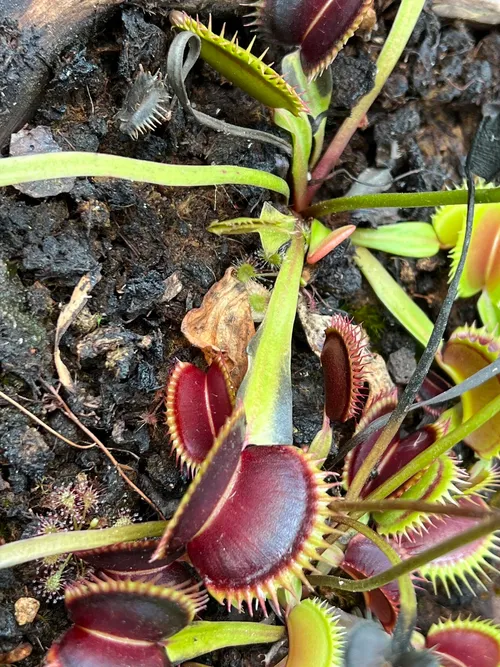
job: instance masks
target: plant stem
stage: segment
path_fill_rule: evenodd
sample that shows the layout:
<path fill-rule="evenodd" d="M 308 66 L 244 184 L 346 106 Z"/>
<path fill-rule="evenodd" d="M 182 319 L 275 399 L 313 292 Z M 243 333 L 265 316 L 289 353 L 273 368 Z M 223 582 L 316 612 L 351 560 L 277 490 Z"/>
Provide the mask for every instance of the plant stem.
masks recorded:
<path fill-rule="evenodd" d="M 429 514 L 464 517 L 469 517 L 483 519 L 488 518 L 491 513 L 489 509 L 487 510 L 480 506 L 474 507 L 462 507 L 458 505 L 453 505 L 438 503 L 429 503 L 417 500 L 404 500 L 400 498 L 393 498 L 385 500 L 366 500 L 350 501 L 342 499 L 336 499 L 331 502 L 330 507 L 333 512 L 339 512 L 350 511 L 366 513 L 389 511 L 416 511 Z"/>
<path fill-rule="evenodd" d="M 465 532 L 447 540 L 419 554 L 408 559 L 378 575 L 373 576 L 363 580 L 353 581 L 332 576 L 311 575 L 307 578 L 313 586 L 325 586 L 351 592 L 368 592 L 381 587 L 401 576 L 415 571 L 424 565 L 450 552 L 500 529 L 500 515 L 497 514 L 494 518 L 484 522 Z"/>
<path fill-rule="evenodd" d="M 275 642 L 283 638 L 286 632 L 284 627 L 280 626 L 265 625 L 261 623 L 251 622 L 216 622 L 200 621 L 191 624 L 167 640 L 166 645 L 167 655 L 174 665 L 210 652 L 226 647 Z"/>
<path fill-rule="evenodd" d="M 247 420 L 249 441 L 255 445 L 282 444 L 290 444 L 293 438 L 291 372 L 291 342 L 305 252 L 305 240 L 301 230 L 292 234 L 291 242 L 281 266 L 263 322 L 249 346 L 249 369 L 237 395 L 243 400 Z"/>
<path fill-rule="evenodd" d="M 307 181 L 309 160 L 312 148 L 312 131 L 308 116 L 304 113 L 300 113 L 298 117 L 283 109 L 278 109 L 274 111 L 273 116 L 275 124 L 291 133 L 293 146 L 291 171 L 293 182 L 293 191 L 294 207 L 296 211 L 299 211 L 307 205 Z"/>
<path fill-rule="evenodd" d="M 7 568 L 34 560 L 54 555 L 62 554 L 96 548 L 123 542 L 162 536 L 168 522 L 162 521 L 156 521 L 96 530 L 86 530 L 55 533 L 13 542 L 0 546 L 0 569 Z"/>
<path fill-rule="evenodd" d="M 83 152 L 62 152 L 60 153 L 38 154 L 0 160 L 0 186 L 12 185 L 26 182 L 68 177 L 88 176 L 111 177 L 170 186 L 182 186 L 187 187 L 232 184 L 242 184 L 265 188 L 289 197 L 289 187 L 283 179 L 263 171 L 229 165 L 211 166 L 192 166 L 164 164 L 106 154 Z"/>
<path fill-rule="evenodd" d="M 457 190 L 431 192 L 411 193 L 389 193 L 371 194 L 337 198 L 323 201 L 311 206 L 303 211 L 303 217 L 319 217 L 334 213 L 369 208 L 420 208 L 450 205 L 463 205 L 467 203 L 467 191 L 463 189 L 455 189 Z M 500 199 L 500 187 L 484 189 L 476 189 L 475 204 L 492 203 L 498 203 Z"/>
<path fill-rule="evenodd" d="M 366 500 L 374 501 L 386 498 L 413 476 L 426 468 L 440 456 L 448 451 L 471 433 L 482 426 L 500 411 L 500 396 L 497 396 L 475 413 L 472 417 L 428 447 L 388 480 L 368 496 Z"/>
<path fill-rule="evenodd" d="M 373 88 L 370 92 L 361 98 L 351 112 L 350 116 L 344 121 L 324 155 L 314 170 L 312 176 L 313 180 L 321 180 L 327 177 L 337 162 L 351 138 L 357 130 L 366 114 L 377 97 L 400 58 L 423 8 L 426 0 L 402 0 L 392 27 L 377 61 L 377 72 Z M 308 202 L 310 204 L 321 183 L 308 187 Z"/>
<path fill-rule="evenodd" d="M 353 480 L 346 495 L 347 500 L 354 500 L 360 497 L 363 488 L 371 473 L 375 469 L 394 437 L 398 432 L 431 366 L 442 340 L 453 304 L 458 294 L 459 283 L 462 275 L 471 241 L 473 227 L 475 186 L 472 174 L 466 168 L 468 203 L 464 238 L 459 262 L 440 310 L 430 337 L 415 370 L 406 387 L 395 409 L 390 415 L 387 423 L 376 440 L 372 448 L 362 463 Z"/>
<path fill-rule="evenodd" d="M 394 548 L 382 537 L 373 530 L 364 524 L 350 517 L 346 517 L 342 515 L 332 515 L 339 525 L 345 525 L 355 530 L 363 535 L 375 544 L 386 557 L 392 565 L 396 566 L 401 563 L 401 558 Z M 401 611 L 404 612 L 403 616 L 405 625 L 404 632 L 411 633 L 416 620 L 417 610 L 416 594 L 410 577 L 408 573 L 397 578 L 400 594 Z"/>

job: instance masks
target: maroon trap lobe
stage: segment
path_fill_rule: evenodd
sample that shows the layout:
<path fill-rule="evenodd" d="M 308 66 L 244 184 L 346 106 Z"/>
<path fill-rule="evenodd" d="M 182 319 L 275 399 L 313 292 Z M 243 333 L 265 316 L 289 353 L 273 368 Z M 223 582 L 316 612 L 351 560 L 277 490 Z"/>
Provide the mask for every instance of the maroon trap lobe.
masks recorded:
<path fill-rule="evenodd" d="M 166 562 L 158 561 L 153 564 L 149 563 L 152 554 L 158 545 L 158 540 L 147 540 L 121 543 L 84 551 L 76 552 L 74 555 L 84 560 L 96 570 L 116 571 L 125 574 L 152 569 L 167 564 Z"/>
<path fill-rule="evenodd" d="M 280 586 L 290 587 L 291 575 L 303 578 L 302 568 L 309 568 L 310 559 L 316 557 L 316 547 L 323 545 L 322 536 L 328 529 L 322 525 L 321 515 L 331 499 L 325 492 L 322 499 L 320 491 L 322 484 L 326 489 L 321 473 L 317 473 L 305 454 L 292 446 L 275 446 L 252 446 L 244 450 L 240 466 L 230 494 L 209 523 L 188 545 L 188 555 L 210 592 L 216 599 L 240 606 L 242 601 L 247 601 L 250 609 L 252 599 L 258 599 L 262 606 L 266 596 L 276 601 L 276 589 Z"/>
<path fill-rule="evenodd" d="M 164 557 L 165 553 L 169 554 L 171 558 L 179 556 L 184 550 L 187 543 L 200 531 L 211 516 L 231 482 L 239 463 L 241 453 L 246 444 L 246 423 L 243 407 L 239 406 L 233 413 L 221 431 L 178 508 L 161 539 L 153 557 L 155 561 Z"/>
<path fill-rule="evenodd" d="M 389 569 L 392 565 L 386 555 L 370 540 L 359 533 L 350 542 L 345 554 L 343 562 L 340 564 L 340 568 L 357 580 L 377 575 Z M 399 609 L 400 594 L 397 580 L 372 591 L 363 593 L 367 605 L 388 632 L 392 631 L 395 625 Z"/>
<path fill-rule="evenodd" d="M 371 435 L 353 449 L 347 456 L 344 463 L 343 478 L 345 488 L 348 489 L 366 457 L 374 446 L 380 434 L 382 429 L 379 429 Z M 356 432 L 361 432 L 374 421 L 379 418 L 392 412 L 397 404 L 397 390 L 395 390 L 378 396 L 366 406 Z M 390 450 L 399 439 L 399 435 L 396 434 L 389 445 Z M 366 493 L 364 487 L 361 493 L 361 497 L 365 497 Z"/>
<path fill-rule="evenodd" d="M 111 580 L 90 582 L 70 588 L 66 595 L 66 603 L 71 620 L 77 625 L 88 630 L 139 641 L 156 642 L 179 631 L 189 623 L 192 617 L 191 608 L 180 604 L 174 590 L 150 584 L 130 581 Z"/>
<path fill-rule="evenodd" d="M 500 629 L 487 621 L 474 620 L 468 619 L 464 621 L 460 619 L 454 622 L 450 621 L 442 622 L 432 627 L 426 639 L 426 647 L 438 653 L 440 667 L 497 667 L 500 663 Z"/>
<path fill-rule="evenodd" d="M 123 667 L 130 664 L 136 667 L 167 667 L 171 666 L 163 646 L 146 642 L 130 642 L 126 639 L 97 634 L 77 626 L 73 626 L 52 646 L 46 658 L 45 667 Z"/>
<path fill-rule="evenodd" d="M 326 336 L 321 355 L 321 362 L 323 369 L 325 396 L 325 413 L 332 422 L 343 422 L 353 417 L 359 412 L 362 402 L 362 391 L 364 376 L 364 368 L 366 361 L 366 340 L 361 327 L 352 323 L 350 319 L 341 315 L 334 315 L 330 326 L 326 331 Z"/>
<path fill-rule="evenodd" d="M 264 0 L 257 4 L 257 11 L 255 17 L 255 24 L 260 26 L 283 44 L 300 46 L 303 69 L 307 74 L 315 76 L 325 69 L 334 59 L 338 52 L 359 26 L 372 4 L 372 0 Z"/>
<path fill-rule="evenodd" d="M 212 363 L 206 373 L 192 364 L 180 362 L 176 365 L 168 384 L 166 397 L 167 413 L 167 422 L 172 441 L 172 447 L 177 457 L 192 473 L 201 465 L 212 446 L 217 435 L 228 417 L 232 413 L 234 397 L 228 374 L 221 357 L 217 357 Z"/>
<path fill-rule="evenodd" d="M 439 430 L 430 425 L 411 434 L 400 440 L 395 438 L 384 454 L 384 455 L 377 468 L 377 475 L 368 481 L 364 487 L 362 492 L 361 497 L 366 497 L 374 491 L 391 477 L 401 470 L 404 466 L 435 442 L 439 434 Z M 412 479 L 401 488 L 404 490 L 408 484 L 412 485 Z M 398 496 L 400 489 L 398 489 L 391 495 Z"/>
<path fill-rule="evenodd" d="M 147 581 L 153 580 L 156 585 L 169 587 L 181 585 L 191 581 L 191 576 L 186 564 L 179 562 L 170 562 L 168 558 L 151 562 L 151 558 L 159 543 L 159 539 L 139 541 L 117 544 L 81 552 L 76 552 L 75 555 L 91 565 L 94 569 L 105 573 L 107 577 L 114 579 L 125 579 Z"/>

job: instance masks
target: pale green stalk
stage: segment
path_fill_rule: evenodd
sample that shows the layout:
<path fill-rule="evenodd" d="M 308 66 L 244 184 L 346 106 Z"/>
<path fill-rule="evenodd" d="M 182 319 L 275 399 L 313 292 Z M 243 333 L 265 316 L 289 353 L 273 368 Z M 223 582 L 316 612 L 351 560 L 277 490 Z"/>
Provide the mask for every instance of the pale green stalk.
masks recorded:
<path fill-rule="evenodd" d="M 394 548 L 381 536 L 363 523 L 352 518 L 341 515 L 332 515 L 332 518 L 337 521 L 339 525 L 345 525 L 363 535 L 375 544 L 386 557 L 392 565 L 396 566 L 401 564 L 401 558 Z M 417 604 L 415 590 L 410 575 L 407 573 L 398 577 L 398 583 L 400 594 L 401 611 L 404 612 L 403 616 L 405 627 L 401 629 L 407 633 L 411 633 L 416 619 L 417 611 Z"/>
<path fill-rule="evenodd" d="M 289 194 L 289 187 L 283 179 L 264 171 L 228 165 L 212 166 L 192 166 L 164 164 L 101 153 L 73 152 L 38 154 L 4 159 L 0 161 L 0 186 L 12 185 L 27 182 L 69 177 L 110 177 L 169 186 L 180 186 L 187 187 L 232 184 L 240 184 L 259 187 L 280 193 L 288 198 Z"/>
<path fill-rule="evenodd" d="M 437 459 L 469 435 L 482 426 L 500 411 L 500 396 L 497 396 L 479 410 L 469 419 L 439 439 L 422 452 L 368 496 L 366 500 L 377 500 L 386 498 L 392 493 L 415 475 L 429 466 Z"/>
<path fill-rule="evenodd" d="M 101 547 L 128 541 L 132 541 L 147 538 L 161 537 L 166 528 L 168 522 L 162 521 L 140 523 L 97 530 L 86 530 L 54 533 L 8 543 L 0 547 L 0 569 L 12 567 L 26 562 L 51 556 Z"/>
<path fill-rule="evenodd" d="M 335 213 L 360 209 L 377 208 L 417 208 L 467 204 L 467 190 L 462 189 L 445 191 L 410 193 L 390 193 L 370 194 L 347 197 L 342 197 L 323 201 L 311 206 L 303 211 L 304 217 L 319 217 Z M 475 195 L 475 204 L 490 203 L 496 203 L 500 201 L 500 187 L 495 188 L 477 189 Z"/>
<path fill-rule="evenodd" d="M 434 325 L 426 315 L 374 256 L 365 248 L 356 246 L 356 252 L 354 256 L 354 261 L 361 270 L 377 296 L 386 307 L 409 332 L 425 347 L 432 333 Z"/>
<path fill-rule="evenodd" d="M 249 441 L 253 444 L 263 445 L 276 444 L 291 444 L 293 440 L 291 375 L 291 342 L 305 253 L 305 240 L 301 230 L 292 234 L 290 245 L 283 260 L 271 297 L 264 320 L 249 346 L 249 368 L 238 395 L 243 401 L 249 429 Z"/>
<path fill-rule="evenodd" d="M 166 645 L 167 655 L 172 663 L 177 664 L 222 648 L 255 644 L 275 642 L 283 638 L 286 632 L 285 628 L 281 626 L 275 626 L 254 622 L 208 622 L 200 621 L 191 624 L 167 640 Z"/>
<path fill-rule="evenodd" d="M 313 575 L 307 578 L 313 586 L 323 586 L 351 592 L 368 592 L 384 586 L 402 575 L 407 575 L 417 570 L 426 564 L 451 552 L 500 529 L 500 517 L 498 512 L 495 517 L 486 521 L 427 550 L 400 563 L 380 574 L 357 581 L 331 576 Z"/>

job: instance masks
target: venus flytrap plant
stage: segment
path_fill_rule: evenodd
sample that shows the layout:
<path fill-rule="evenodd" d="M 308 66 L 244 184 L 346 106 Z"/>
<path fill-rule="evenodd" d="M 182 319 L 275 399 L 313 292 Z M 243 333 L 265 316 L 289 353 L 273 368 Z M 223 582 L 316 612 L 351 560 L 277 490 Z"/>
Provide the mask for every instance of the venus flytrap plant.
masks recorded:
<path fill-rule="evenodd" d="M 284 65 L 285 80 L 247 50 L 178 11 L 171 16 L 173 25 L 182 32 L 170 59 L 169 75 L 182 105 L 196 119 L 218 130 L 272 143 L 287 153 L 291 146 L 279 138 L 223 124 L 192 108 L 183 84 L 198 54 L 228 79 L 274 110 L 274 122 L 289 131 L 293 139 L 292 172 L 294 204 L 289 216 L 266 207 L 258 219 L 243 218 L 212 224 L 215 233 L 259 233 L 265 254 L 280 257 L 279 272 L 262 325 L 249 348 L 249 370 L 236 398 L 220 358 L 205 373 L 186 363 L 175 368 L 166 393 L 167 420 L 176 457 L 195 477 L 170 522 L 144 527 L 132 526 L 118 534 L 105 533 L 83 544 L 80 534 L 47 536 L 15 550 L 11 544 L 0 547 L 0 564 L 11 564 L 46 555 L 163 534 L 157 544 L 120 546 L 90 556 L 116 558 L 100 581 L 82 584 L 68 593 L 68 607 L 76 625 L 55 645 L 50 655 L 57 667 L 94 666 L 105 653 L 111 666 L 129 660 L 126 645 L 131 639 L 135 665 L 165 665 L 195 657 L 215 646 L 229 646 L 228 628 L 189 625 L 205 598 L 185 584 L 162 585 L 146 581 L 152 573 L 160 578 L 186 554 L 211 596 L 229 606 L 258 605 L 267 613 L 267 600 L 279 614 L 284 596 L 289 606 L 290 666 L 318 667 L 315 657 L 304 653 L 296 635 L 316 630 L 318 608 L 300 602 L 301 587 L 322 582 L 303 573 L 317 570 L 315 563 L 340 564 L 342 550 L 329 559 L 332 548 L 324 538 L 360 534 L 384 553 L 390 569 L 358 582 L 327 578 L 327 584 L 368 593 L 399 578 L 400 613 L 392 649 L 394 655 L 406 654 L 415 616 L 415 596 L 409 573 L 500 528 L 498 516 L 484 508 L 458 507 L 464 515 L 479 514 L 479 522 L 465 532 L 403 561 L 383 537 L 356 520 L 363 513 L 432 512 L 446 516 L 456 515 L 456 508 L 426 504 L 422 498 L 435 479 L 420 479 L 457 442 L 500 411 L 500 399 L 496 397 L 447 434 L 435 427 L 431 437 L 412 436 L 419 445 L 396 465 L 381 446 L 372 458 L 375 466 L 381 459 L 387 471 L 365 500 L 358 500 L 368 480 L 368 464 L 362 464 L 349 483 L 348 501 L 329 496 L 331 473 L 320 470 L 331 439 L 329 420 L 349 420 L 360 408 L 364 343 L 359 328 L 335 317 L 326 333 L 322 358 L 326 393 L 324 426 L 308 453 L 293 446 L 290 359 L 291 336 L 305 256 L 313 264 L 355 230 L 351 226 L 331 231 L 315 218 L 310 225 L 304 219 L 353 203 L 339 200 L 306 208 L 318 185 L 307 186 L 307 170 L 316 164 L 314 179 L 324 179 L 396 64 L 424 3 L 402 0 L 395 24 L 380 57 L 375 89 L 361 100 L 319 163 L 324 131 L 323 114 L 330 100 L 328 73 L 310 85 L 305 75 L 317 73 L 356 26 L 370 3 L 353 1 L 342 4 L 340 34 L 324 30 L 332 3 L 294 2 L 295 14 L 289 14 L 289 3 L 270 0 L 259 5 L 259 21 L 283 28 L 278 19 L 282 14 L 292 25 L 291 43 L 301 45 L 300 57 L 291 55 Z M 70 175 L 100 175 L 182 186 L 239 183 L 268 188 L 288 198 L 288 184 L 272 174 L 228 166 L 188 167 L 156 164 L 105 155 L 66 153 L 0 160 L 0 185 Z M 333 642 L 332 621 L 322 616 L 321 646 L 325 648 L 324 667 L 342 666 L 340 642 Z M 401 207 L 436 198 L 440 204 L 450 192 L 399 196 Z M 117 552 L 149 554 L 147 560 L 128 568 L 116 562 Z M 383 435 L 388 446 L 398 434 L 406 404 Z M 247 635 L 259 642 L 282 636 L 282 629 L 270 628 L 267 634 L 255 628 Z M 405 485 L 417 495 L 384 501 Z M 191 637 L 199 637 L 197 653 L 188 650 Z M 329 44 L 315 42 L 319 31 L 330 39 Z M 420 230 L 423 245 L 433 242 L 426 231 Z M 304 89 L 305 104 L 292 86 Z M 486 196 L 496 198 L 500 193 L 492 188 Z M 419 335 L 431 334 L 425 322 Z M 150 616 L 155 622 L 141 634 Z M 121 635 L 113 624 L 122 619 Z M 126 620 L 129 606 L 135 618 Z M 311 6 L 316 20 L 309 21 Z"/>

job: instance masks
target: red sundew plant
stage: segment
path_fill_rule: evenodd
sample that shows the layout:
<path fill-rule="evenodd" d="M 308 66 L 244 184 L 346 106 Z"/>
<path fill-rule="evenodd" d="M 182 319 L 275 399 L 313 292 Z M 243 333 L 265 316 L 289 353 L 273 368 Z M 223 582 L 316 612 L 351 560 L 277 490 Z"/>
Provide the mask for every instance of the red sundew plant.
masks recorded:
<path fill-rule="evenodd" d="M 0 565 L 6 567 L 28 560 L 76 552 L 99 572 L 94 580 L 76 582 L 66 590 L 66 603 L 73 625 L 51 648 L 46 662 L 53 667 L 112 667 L 129 663 L 143 667 L 177 664 L 226 645 L 275 641 L 285 636 L 285 628 L 258 624 L 210 623 L 194 620 L 207 600 L 199 582 L 218 602 L 252 611 L 257 604 L 267 614 L 269 604 L 286 623 L 289 641 L 289 667 L 351 667 L 356 651 L 372 655 L 372 640 L 359 640 L 340 631 L 336 615 L 322 604 L 301 598 L 317 584 L 366 594 L 367 603 L 385 627 L 379 664 L 436 665 L 436 656 L 412 649 L 410 642 L 416 619 L 416 596 L 410 574 L 415 571 L 443 581 L 475 571 L 495 556 L 495 532 L 500 529 L 500 514 L 474 496 L 458 501 L 461 485 L 475 481 L 450 454 L 452 447 L 475 432 L 500 411 L 500 396 L 473 406 L 469 418 L 460 424 L 448 414 L 408 435 L 400 427 L 422 377 L 396 404 L 392 395 L 363 408 L 364 367 L 369 358 L 368 342 L 360 327 L 336 315 L 325 333 L 321 357 L 325 380 L 324 427 L 307 450 L 293 446 L 291 371 L 291 340 L 304 264 L 315 262 L 354 232 L 353 225 L 331 230 L 313 216 L 349 207 L 352 202 L 310 204 L 322 180 L 328 175 L 399 59 L 424 4 L 423 0 L 402 0 L 390 34 L 379 57 L 374 89 L 360 100 L 324 153 L 325 113 L 330 103 L 331 79 L 327 65 L 367 12 L 371 2 L 340 0 L 332 18 L 333 3 L 317 0 L 286 2 L 266 0 L 257 5 L 257 24 L 300 49 L 284 58 L 281 75 L 246 48 L 180 11 L 170 14 L 176 35 L 168 55 L 167 78 L 184 110 L 209 127 L 253 141 L 265 141 L 291 156 L 292 203 L 286 215 L 267 205 L 258 217 L 215 222 L 209 227 L 215 234 L 259 233 L 265 257 L 274 257 L 279 271 L 258 332 L 248 347 L 249 369 L 240 387 L 231 387 L 221 357 L 205 372 L 190 364 L 178 364 L 166 389 L 167 422 L 178 463 L 194 477 L 172 520 L 99 530 L 47 535 L 0 547 Z M 100 154 L 62 153 L 0 160 L 0 185 L 72 175 L 110 176 L 177 186 L 243 184 L 266 188 L 288 198 L 290 185 L 273 174 L 230 166 L 193 166 L 165 165 Z M 198 56 L 272 110 L 273 122 L 289 133 L 292 143 L 270 134 L 228 125 L 192 108 L 183 83 Z M 347 421 L 361 412 L 358 442 L 344 468 L 347 496 L 331 495 L 338 485 L 331 471 L 322 469 L 331 441 L 330 421 Z M 409 206 L 414 198 L 427 204 L 428 192 L 401 196 L 399 206 Z M 432 514 L 443 529 L 435 536 L 422 517 Z M 356 580 L 328 576 L 328 571 L 339 565 Z M 478 197 L 500 198 L 495 188 L 478 190 Z M 460 276 L 467 248 L 466 235 L 455 275 Z M 441 568 L 449 553 L 454 561 L 453 575 Z M 420 525 L 430 537 L 424 549 L 419 547 Z M 355 637 L 369 637 L 374 625 L 363 625 Z M 186 559 L 193 568 L 194 583 L 183 575 Z M 443 309 L 443 321 L 432 335 L 440 337 L 449 310 Z M 484 632 L 492 648 L 500 644 L 497 635 Z M 379 429 L 374 419 L 388 415 L 389 425 Z M 318 652 L 307 651 L 313 634 Z M 380 552 L 370 564 L 366 559 L 375 548 Z M 370 526 L 358 520 L 369 512 Z M 431 343 L 424 354 L 435 356 Z M 446 654 L 453 655 L 452 639 Z"/>

